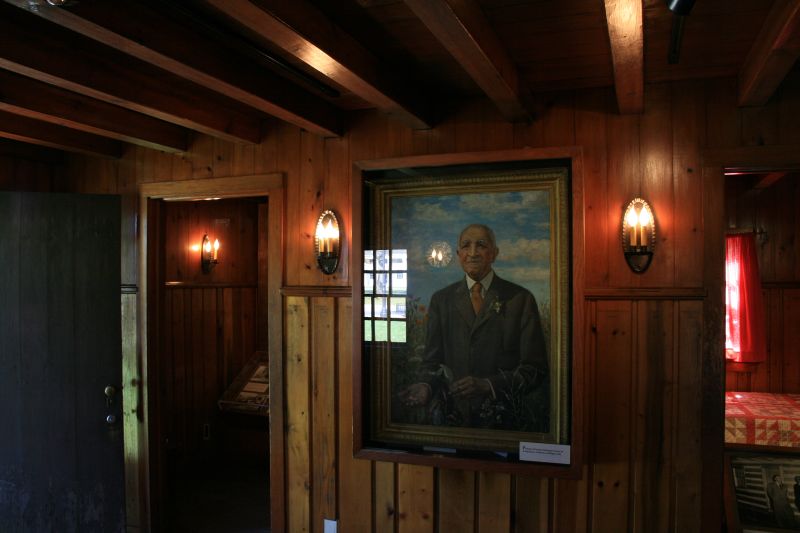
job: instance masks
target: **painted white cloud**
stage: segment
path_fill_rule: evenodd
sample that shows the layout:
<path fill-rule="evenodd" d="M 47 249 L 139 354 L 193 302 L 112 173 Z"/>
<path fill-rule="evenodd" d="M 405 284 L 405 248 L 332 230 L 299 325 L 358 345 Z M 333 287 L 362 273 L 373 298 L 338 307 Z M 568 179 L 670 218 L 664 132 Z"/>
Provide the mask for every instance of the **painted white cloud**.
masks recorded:
<path fill-rule="evenodd" d="M 521 260 L 528 264 L 542 263 L 546 265 L 550 262 L 550 241 L 543 239 L 530 239 L 520 238 L 514 240 L 498 239 L 498 247 L 500 250 L 499 260 L 510 262 L 516 262 Z"/>

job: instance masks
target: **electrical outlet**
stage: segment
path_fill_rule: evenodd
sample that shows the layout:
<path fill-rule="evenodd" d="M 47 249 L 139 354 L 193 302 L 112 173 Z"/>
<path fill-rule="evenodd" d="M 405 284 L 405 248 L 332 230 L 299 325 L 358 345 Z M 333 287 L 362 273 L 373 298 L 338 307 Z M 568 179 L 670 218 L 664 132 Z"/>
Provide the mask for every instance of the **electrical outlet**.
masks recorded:
<path fill-rule="evenodd" d="M 337 533 L 338 529 L 338 520 L 324 519 L 324 533 Z"/>

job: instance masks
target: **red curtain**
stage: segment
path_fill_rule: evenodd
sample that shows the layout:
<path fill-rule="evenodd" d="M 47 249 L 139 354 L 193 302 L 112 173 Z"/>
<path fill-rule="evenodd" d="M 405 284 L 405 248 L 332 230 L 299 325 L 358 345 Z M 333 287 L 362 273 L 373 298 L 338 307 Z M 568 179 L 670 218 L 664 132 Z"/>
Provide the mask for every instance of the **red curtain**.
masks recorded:
<path fill-rule="evenodd" d="M 766 338 L 764 308 L 757 260 L 755 239 L 753 234 L 743 234 L 726 236 L 726 357 L 737 362 L 759 362 L 766 360 Z"/>

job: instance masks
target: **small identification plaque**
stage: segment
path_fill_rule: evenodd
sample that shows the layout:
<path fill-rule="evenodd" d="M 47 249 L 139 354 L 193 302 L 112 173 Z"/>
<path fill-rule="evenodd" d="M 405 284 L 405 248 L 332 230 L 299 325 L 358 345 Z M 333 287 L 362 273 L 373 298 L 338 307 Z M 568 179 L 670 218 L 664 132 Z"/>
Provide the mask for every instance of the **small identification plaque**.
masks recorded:
<path fill-rule="evenodd" d="M 525 442 L 519 442 L 519 456 L 520 460 L 562 464 L 570 464 L 570 445 L 565 445 Z"/>

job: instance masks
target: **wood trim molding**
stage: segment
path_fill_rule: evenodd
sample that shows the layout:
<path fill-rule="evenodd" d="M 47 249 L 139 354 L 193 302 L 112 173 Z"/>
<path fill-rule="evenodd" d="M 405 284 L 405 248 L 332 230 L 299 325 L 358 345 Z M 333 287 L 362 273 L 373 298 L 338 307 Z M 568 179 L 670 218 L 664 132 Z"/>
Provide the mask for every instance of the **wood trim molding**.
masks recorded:
<path fill-rule="evenodd" d="M 145 500 L 141 518 L 142 530 L 149 531 L 152 525 L 149 510 L 151 499 L 149 468 L 150 461 L 149 406 L 148 319 L 148 223 L 148 199 L 160 199 L 170 201 L 209 198 L 230 198 L 254 196 L 269 197 L 268 226 L 269 237 L 268 254 L 276 264 L 268 270 L 269 353 L 277 356 L 270 358 L 270 523 L 272 531 L 283 531 L 285 527 L 285 472 L 283 355 L 283 307 L 280 289 L 284 282 L 285 260 L 284 231 L 285 177 L 282 172 L 246 176 L 147 183 L 140 184 L 138 251 L 140 289 L 138 314 L 142 319 L 138 321 L 138 329 L 143 386 L 141 404 L 149 407 L 144 410 L 141 437 L 131 448 L 137 462 L 145 466 L 140 481 L 144 487 L 142 493 Z"/>
<path fill-rule="evenodd" d="M 772 145 L 768 146 L 745 146 L 710 148 L 702 149 L 701 156 L 704 166 L 718 166 L 728 169 L 736 168 L 751 169 L 784 170 L 800 169 L 800 152 L 795 145 Z"/>
<path fill-rule="evenodd" d="M 208 289 L 225 288 L 249 288 L 256 289 L 259 285 L 254 282 L 246 283 L 248 282 L 224 282 L 214 283 L 210 282 L 202 283 L 197 283 L 173 281 L 168 281 L 163 283 L 164 288 L 175 289 L 206 288 Z"/>
<path fill-rule="evenodd" d="M 570 159 L 577 160 L 583 156 L 583 150 L 581 146 L 560 147 L 526 148 L 505 150 L 435 154 L 355 161 L 354 168 L 359 174 L 360 181 L 360 171 L 384 170 L 417 167 L 436 167 L 462 164 L 502 162 L 553 159 Z M 577 173 L 573 168 L 573 175 Z"/>
<path fill-rule="evenodd" d="M 349 297 L 353 296 L 353 292 L 352 287 L 348 286 L 286 286 L 281 289 L 281 295 L 285 297 Z"/>
<path fill-rule="evenodd" d="M 279 172 L 274 173 L 220 178 L 211 178 L 192 180 L 184 180 L 144 183 L 140 184 L 140 196 L 143 200 L 147 198 L 158 199 L 169 201 L 183 201 L 210 198 L 229 198 L 259 196 L 266 196 L 272 191 L 283 188 L 284 174 Z"/>
<path fill-rule="evenodd" d="M 627 287 L 623 288 L 589 288 L 585 289 L 584 294 L 586 300 L 703 300 L 707 295 L 707 290 L 702 287 L 692 287 L 688 288 L 676 287 L 652 288 L 634 288 Z"/>

